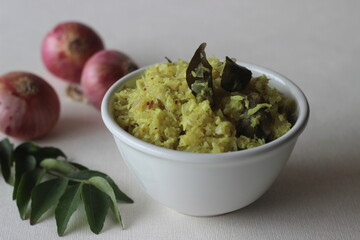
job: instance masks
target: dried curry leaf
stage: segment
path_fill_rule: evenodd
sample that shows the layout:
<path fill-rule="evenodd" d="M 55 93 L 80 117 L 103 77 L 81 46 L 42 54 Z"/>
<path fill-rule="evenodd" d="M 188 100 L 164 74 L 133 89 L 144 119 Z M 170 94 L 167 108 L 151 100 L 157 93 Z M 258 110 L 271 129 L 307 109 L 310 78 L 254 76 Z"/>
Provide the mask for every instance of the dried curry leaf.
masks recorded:
<path fill-rule="evenodd" d="M 258 138 L 262 138 L 267 142 L 269 141 L 271 137 L 271 133 L 272 119 L 271 114 L 263 108 L 260 108 L 257 112 L 244 118 L 239 120 L 236 127 L 237 132 L 236 135 L 239 136 L 241 135 L 252 138 L 256 137 Z"/>
<path fill-rule="evenodd" d="M 190 62 L 186 71 L 186 80 L 188 85 L 195 97 L 203 101 L 208 100 L 213 107 L 215 104 L 213 87 L 212 76 L 212 67 L 207 60 L 205 51 L 206 43 L 202 43 L 196 51 Z"/>
<path fill-rule="evenodd" d="M 173 63 L 171 59 L 165 56 L 165 60 L 166 59 L 168 63 Z"/>
<path fill-rule="evenodd" d="M 223 72 L 222 71 L 221 87 L 229 92 L 240 91 L 244 89 L 250 81 L 252 77 L 252 72 L 248 69 L 244 67 L 239 65 L 232 60 L 228 57 L 226 57 L 226 60 Z"/>

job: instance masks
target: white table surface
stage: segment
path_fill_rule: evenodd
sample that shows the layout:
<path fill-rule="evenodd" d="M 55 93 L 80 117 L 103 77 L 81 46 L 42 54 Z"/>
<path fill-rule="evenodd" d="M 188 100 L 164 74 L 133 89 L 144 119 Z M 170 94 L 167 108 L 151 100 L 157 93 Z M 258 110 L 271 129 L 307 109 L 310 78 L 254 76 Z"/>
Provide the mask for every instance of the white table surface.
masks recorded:
<path fill-rule="evenodd" d="M 52 1 L 44 0 L 22 1 L 0 0 L 0 74 L 16 70 L 30 71 L 47 79 L 56 89 L 61 99 L 61 118 L 51 134 L 36 141 L 39 145 L 50 145 L 60 147 L 74 161 L 109 174 L 123 190 L 136 201 L 133 205 L 119 205 L 127 230 L 121 230 L 110 214 L 100 235 L 92 234 L 87 226 L 83 210 L 79 210 L 72 218 L 64 239 L 360 239 L 360 107 L 360 0 L 318 0 L 288 1 L 284 0 L 204 1 L 185 0 L 179 1 L 151 0 L 118 1 L 72 0 Z M 93 27 L 102 37 L 107 48 L 125 51 L 141 66 L 163 61 L 164 57 L 190 59 L 200 42 L 207 42 L 207 55 L 221 58 L 228 56 L 269 67 L 287 76 L 303 89 L 311 105 L 311 114 L 308 126 L 299 141 L 288 163 L 273 185 L 259 200 L 241 210 L 217 217 L 199 218 L 182 215 L 157 203 L 146 194 L 125 166 L 109 132 L 105 128 L 99 112 L 90 106 L 69 100 L 64 93 L 66 84 L 47 72 L 40 58 L 40 44 L 46 32 L 59 22 L 69 20 L 81 21 Z M 57 239 L 56 226 L 53 213 L 48 213 L 36 226 L 30 226 L 29 221 L 20 220 L 15 203 L 11 198 L 12 188 L 0 178 L 0 239 Z"/>

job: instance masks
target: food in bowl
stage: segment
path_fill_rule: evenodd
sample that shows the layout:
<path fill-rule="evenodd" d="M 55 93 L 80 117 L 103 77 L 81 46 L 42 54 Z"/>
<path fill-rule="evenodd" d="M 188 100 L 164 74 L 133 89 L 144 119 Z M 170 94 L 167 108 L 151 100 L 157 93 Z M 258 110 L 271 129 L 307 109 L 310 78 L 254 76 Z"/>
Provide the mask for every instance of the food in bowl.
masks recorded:
<path fill-rule="evenodd" d="M 117 110 L 113 107 L 120 89 L 134 88 L 149 67 L 144 67 L 125 76 L 118 81 L 107 91 L 102 102 L 101 111 L 102 118 L 106 126 L 113 137 L 121 156 L 120 160 L 124 161 L 129 170 L 136 178 L 147 194 L 160 203 L 178 212 L 194 216 L 212 216 L 226 213 L 237 210 L 246 206 L 258 199 L 272 184 L 283 168 L 296 144 L 298 138 L 306 127 L 309 117 L 309 107 L 306 97 L 298 86 L 284 76 L 270 69 L 245 62 L 236 62 L 252 71 L 253 77 L 259 77 L 265 75 L 270 79 L 269 86 L 277 89 L 290 99 L 294 99 L 295 117 L 296 121 L 290 120 L 293 124 L 288 132 L 277 139 L 257 147 L 240 151 L 233 151 L 221 153 L 197 153 L 174 150 L 148 143 L 132 135 L 118 124 L 115 117 Z M 200 91 L 194 91 L 197 98 L 206 98 L 211 95 L 204 93 L 211 91 L 207 88 L 199 87 Z M 195 78 L 195 85 L 207 85 Z M 237 84 L 235 89 L 243 84 Z M 216 101 L 211 106 L 216 106 Z"/>
<path fill-rule="evenodd" d="M 136 86 L 118 90 L 114 95 L 114 99 L 112 103 L 114 118 L 121 127 L 134 136 L 147 142 L 166 148 L 188 152 L 205 153 L 217 153 L 235 151 L 252 148 L 264 144 L 280 137 L 290 130 L 295 121 L 295 105 L 293 99 L 287 97 L 275 88 L 268 86 L 269 80 L 266 75 L 252 77 L 251 71 L 244 67 L 238 65 L 229 57 L 224 62 L 214 57 L 207 59 L 204 49 L 206 45 L 202 43 L 189 63 L 180 59 L 176 63 L 170 62 L 153 65 L 146 69 L 145 74 L 136 81 Z"/>

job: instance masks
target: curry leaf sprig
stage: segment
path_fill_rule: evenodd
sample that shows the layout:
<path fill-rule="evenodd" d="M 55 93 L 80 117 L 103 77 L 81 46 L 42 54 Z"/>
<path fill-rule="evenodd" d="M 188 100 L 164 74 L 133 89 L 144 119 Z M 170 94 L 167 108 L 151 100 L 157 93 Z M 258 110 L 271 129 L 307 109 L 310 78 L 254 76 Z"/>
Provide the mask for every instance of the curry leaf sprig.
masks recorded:
<path fill-rule="evenodd" d="M 211 106 L 214 107 L 216 106 L 215 97 L 215 93 L 213 88 L 212 69 L 212 65 L 208 62 L 205 51 L 206 43 L 204 42 L 198 47 L 188 65 L 186 72 L 186 80 L 188 85 L 195 97 L 201 100 L 201 101 L 208 100 Z M 233 92 L 240 91 L 244 90 L 250 81 L 252 77 L 252 72 L 245 67 L 239 65 L 230 58 L 226 56 L 224 67 L 221 78 L 221 87 L 225 90 L 229 92 Z"/>
<path fill-rule="evenodd" d="M 186 80 L 190 89 L 191 89 L 194 96 L 198 98 L 202 101 L 207 99 L 213 107 L 215 105 L 213 85 L 212 74 L 212 68 L 211 64 L 207 60 L 205 51 L 206 43 L 202 43 L 196 51 L 190 62 L 186 71 Z"/>
<path fill-rule="evenodd" d="M 13 193 L 13 198 L 16 202 L 21 219 L 30 219 L 30 224 L 34 226 L 50 208 L 55 207 L 55 216 L 58 235 L 63 237 L 69 221 L 72 215 L 77 209 L 81 200 L 83 201 L 87 218 L 91 231 L 96 234 L 100 233 L 103 227 L 106 216 L 110 207 L 117 221 L 123 226 L 120 213 L 116 202 L 133 203 L 133 200 L 120 190 L 113 180 L 107 175 L 101 172 L 88 169 L 87 167 L 68 161 L 66 156 L 60 149 L 52 147 L 41 147 L 31 142 L 25 142 L 16 147 L 6 138 L 0 142 L 0 164 L 2 174 L 6 182 L 14 186 Z"/>

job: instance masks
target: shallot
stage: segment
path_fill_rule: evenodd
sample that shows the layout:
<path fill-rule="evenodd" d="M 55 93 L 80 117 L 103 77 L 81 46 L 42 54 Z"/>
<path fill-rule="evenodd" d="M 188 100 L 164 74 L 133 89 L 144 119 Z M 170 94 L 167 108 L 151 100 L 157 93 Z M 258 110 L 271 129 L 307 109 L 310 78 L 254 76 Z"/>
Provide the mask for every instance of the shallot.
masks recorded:
<path fill-rule="evenodd" d="M 80 83 L 81 73 L 84 65 L 91 56 L 98 51 L 104 49 L 104 46 L 102 41 L 98 34 L 91 28 L 81 23 L 75 22 L 63 22 L 54 27 L 44 38 L 41 49 L 43 62 L 49 71 L 58 77 L 66 81 L 76 83 Z"/>
<path fill-rule="evenodd" d="M 130 57 L 123 53 L 115 50 L 102 50 L 92 56 L 86 63 L 83 70 L 81 78 L 81 85 L 84 95 L 88 102 L 94 106 L 98 109 L 100 109 L 102 100 L 106 92 L 110 87 L 114 83 L 122 77 L 127 74 L 137 69 L 137 66 Z"/>
<path fill-rule="evenodd" d="M 40 137 L 52 130 L 58 120 L 60 111 L 60 104 L 58 96 L 53 88 L 44 80 L 38 76 L 27 72 L 11 72 L 4 75 L 0 76 L 0 131 L 9 136 L 25 140 L 29 140 Z"/>

